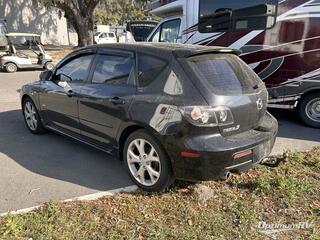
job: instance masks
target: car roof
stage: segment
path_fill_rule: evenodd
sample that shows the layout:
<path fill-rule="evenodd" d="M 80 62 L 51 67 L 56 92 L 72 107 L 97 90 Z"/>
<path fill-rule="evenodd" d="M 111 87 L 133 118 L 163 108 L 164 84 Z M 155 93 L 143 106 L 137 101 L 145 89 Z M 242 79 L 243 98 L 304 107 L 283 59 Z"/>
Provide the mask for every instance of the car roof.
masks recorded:
<path fill-rule="evenodd" d="M 95 45 L 84 48 L 84 49 L 89 48 L 94 48 L 103 49 L 105 48 L 119 50 L 124 50 L 135 51 L 157 55 L 163 58 L 171 58 L 173 55 L 177 57 L 188 57 L 201 54 L 216 53 L 223 53 L 240 54 L 239 50 L 222 47 L 210 46 L 205 46 L 186 44 L 157 43 L 142 42 L 144 43 L 138 42 L 140 43 L 119 43 L 103 44 Z"/>

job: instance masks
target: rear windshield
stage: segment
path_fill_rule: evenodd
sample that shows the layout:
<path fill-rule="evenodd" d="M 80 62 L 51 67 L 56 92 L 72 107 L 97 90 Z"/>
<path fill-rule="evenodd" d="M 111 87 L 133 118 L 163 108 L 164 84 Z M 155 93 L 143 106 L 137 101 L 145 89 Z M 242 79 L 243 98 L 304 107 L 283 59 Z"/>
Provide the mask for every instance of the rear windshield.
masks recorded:
<path fill-rule="evenodd" d="M 240 58 L 235 55 L 231 54 L 206 54 L 202 55 L 199 55 L 188 58 L 187 61 L 191 69 L 195 74 L 197 78 L 201 80 L 210 90 L 219 95 L 223 95 L 246 94 L 250 93 L 255 92 L 258 87 L 263 83 L 260 79 L 248 65 L 243 62 Z"/>

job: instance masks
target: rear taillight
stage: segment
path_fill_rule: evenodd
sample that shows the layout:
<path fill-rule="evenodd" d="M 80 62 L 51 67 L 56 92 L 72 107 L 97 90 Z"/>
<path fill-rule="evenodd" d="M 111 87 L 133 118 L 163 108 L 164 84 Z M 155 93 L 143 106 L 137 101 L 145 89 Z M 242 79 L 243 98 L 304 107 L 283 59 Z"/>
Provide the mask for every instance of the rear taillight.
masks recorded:
<path fill-rule="evenodd" d="M 196 126 L 203 127 L 210 127 L 219 126 L 230 125 L 234 123 L 233 116 L 231 110 L 227 107 L 221 106 L 217 107 L 205 106 L 188 106 L 184 107 L 181 107 L 180 110 L 181 112 L 188 121 L 192 124 Z"/>

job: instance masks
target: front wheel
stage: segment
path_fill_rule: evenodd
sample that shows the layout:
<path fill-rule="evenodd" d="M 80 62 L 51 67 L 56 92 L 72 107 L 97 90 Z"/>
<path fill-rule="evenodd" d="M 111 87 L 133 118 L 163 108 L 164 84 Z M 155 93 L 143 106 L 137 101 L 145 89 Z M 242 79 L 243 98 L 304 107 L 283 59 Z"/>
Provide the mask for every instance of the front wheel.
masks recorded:
<path fill-rule="evenodd" d="M 298 112 L 300 119 L 306 124 L 312 127 L 316 128 L 320 128 L 320 93 L 318 92 L 305 96 L 307 97 L 304 97 L 299 105 Z"/>
<path fill-rule="evenodd" d="M 138 130 L 130 135 L 126 141 L 124 148 L 123 154 L 124 163 L 131 178 L 137 185 L 145 191 L 150 192 L 154 192 L 164 190 L 172 184 L 174 180 L 171 167 L 170 161 L 165 151 L 159 141 L 146 131 L 144 130 Z"/>
<path fill-rule="evenodd" d="M 9 73 L 13 73 L 17 71 L 17 65 L 13 63 L 7 63 L 5 66 L 5 70 Z"/>
<path fill-rule="evenodd" d="M 23 114 L 26 125 L 30 132 L 34 134 L 41 134 L 45 132 L 45 131 L 42 125 L 40 116 L 37 110 L 35 105 L 31 99 L 30 98 L 26 98 L 23 102 L 22 106 L 23 108 Z"/>

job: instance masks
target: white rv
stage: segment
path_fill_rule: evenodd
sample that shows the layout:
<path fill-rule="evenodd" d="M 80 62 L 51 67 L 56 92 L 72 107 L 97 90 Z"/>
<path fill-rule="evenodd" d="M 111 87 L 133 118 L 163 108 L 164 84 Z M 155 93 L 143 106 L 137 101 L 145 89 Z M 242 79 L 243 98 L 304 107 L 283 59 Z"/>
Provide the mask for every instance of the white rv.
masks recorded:
<path fill-rule="evenodd" d="M 150 13 L 164 18 L 149 36 L 147 41 L 154 42 L 163 42 L 197 44 L 212 46 L 220 46 L 240 49 L 242 52 L 241 57 L 260 77 L 265 83 L 269 90 L 269 107 L 287 109 L 295 109 L 303 122 L 312 127 L 320 127 L 320 0 L 314 0 L 212 0 L 160 0 L 153 1 L 151 6 L 156 6 Z"/>

